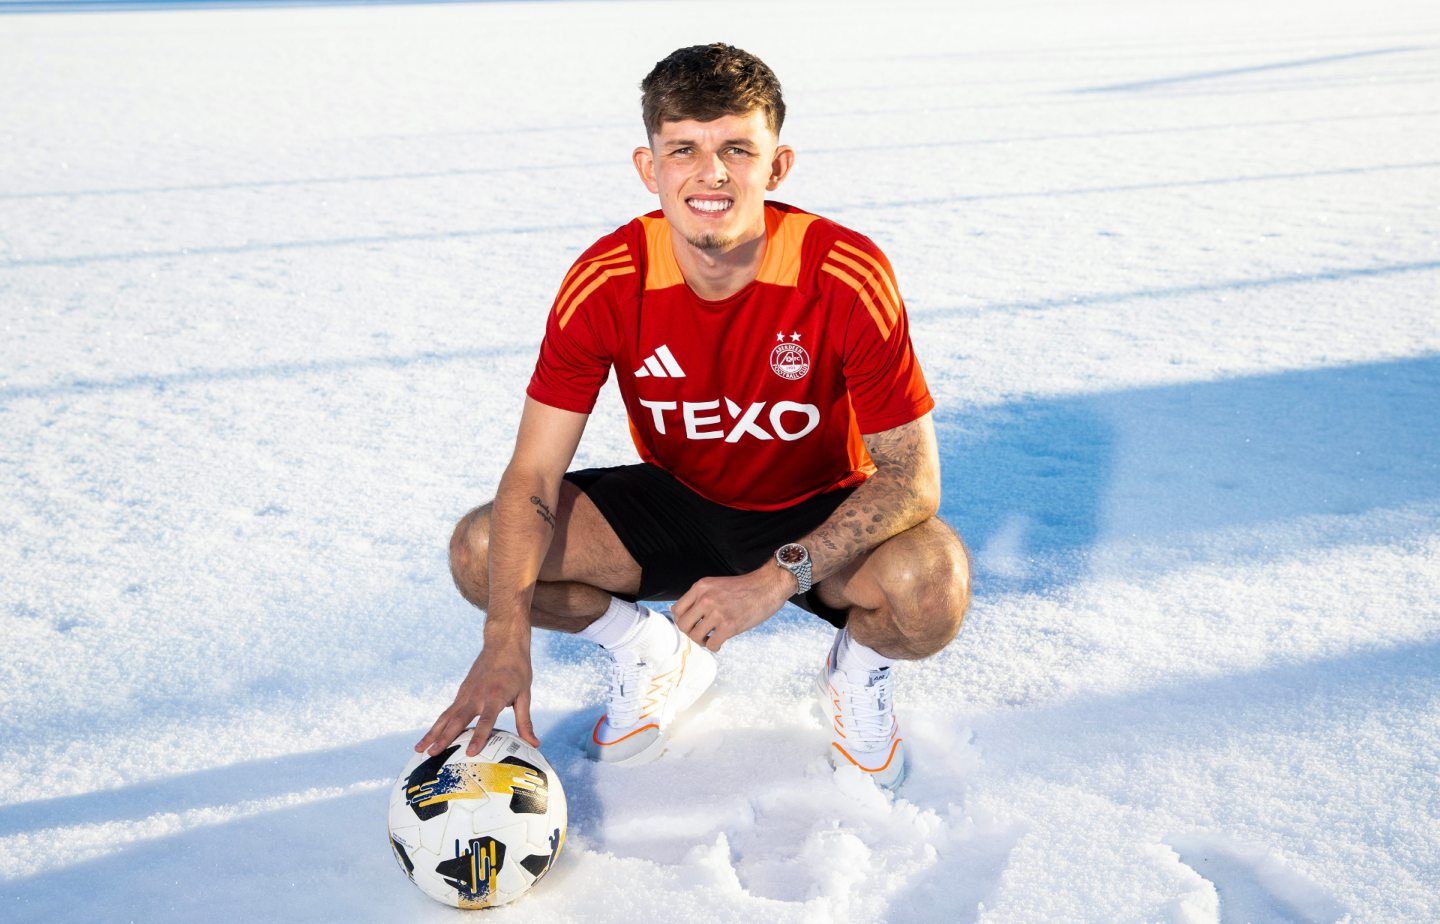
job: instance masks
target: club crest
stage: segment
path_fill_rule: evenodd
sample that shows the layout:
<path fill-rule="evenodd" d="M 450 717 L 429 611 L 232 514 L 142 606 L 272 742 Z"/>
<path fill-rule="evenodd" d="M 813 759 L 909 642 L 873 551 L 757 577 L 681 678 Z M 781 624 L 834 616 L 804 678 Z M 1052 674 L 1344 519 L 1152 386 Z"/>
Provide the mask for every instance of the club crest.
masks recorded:
<path fill-rule="evenodd" d="M 797 380 L 803 378 L 809 371 L 811 364 L 810 355 L 798 342 L 800 335 L 794 332 L 787 341 L 783 334 L 777 334 L 777 340 L 781 341 L 773 348 L 770 358 L 771 369 L 779 376 L 788 380 Z"/>

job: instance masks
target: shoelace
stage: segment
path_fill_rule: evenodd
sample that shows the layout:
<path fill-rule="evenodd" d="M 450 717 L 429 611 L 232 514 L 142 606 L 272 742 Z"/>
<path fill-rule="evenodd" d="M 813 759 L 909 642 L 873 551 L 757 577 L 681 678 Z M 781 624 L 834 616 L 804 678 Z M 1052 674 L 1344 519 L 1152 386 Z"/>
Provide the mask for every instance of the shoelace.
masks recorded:
<path fill-rule="evenodd" d="M 888 744 L 893 724 L 893 716 L 891 703 L 893 675 L 887 671 L 866 683 L 859 683 L 847 678 L 842 704 L 845 715 L 848 736 L 861 750 L 878 750 Z"/>
<path fill-rule="evenodd" d="M 643 698 L 641 690 L 649 666 L 644 660 L 624 661 L 616 656 L 612 664 L 607 713 L 609 723 L 612 727 L 624 728 L 636 723 L 640 717 Z"/>

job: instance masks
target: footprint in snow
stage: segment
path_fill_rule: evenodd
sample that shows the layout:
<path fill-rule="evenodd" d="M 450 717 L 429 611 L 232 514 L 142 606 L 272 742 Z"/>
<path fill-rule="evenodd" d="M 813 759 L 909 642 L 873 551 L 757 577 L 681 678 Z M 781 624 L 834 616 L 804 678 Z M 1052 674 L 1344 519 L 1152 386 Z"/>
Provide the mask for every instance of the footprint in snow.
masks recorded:
<path fill-rule="evenodd" d="M 1269 851 L 1206 834 L 1189 834 L 1167 837 L 1164 842 L 1177 853 L 1181 861 L 1214 886 L 1219 900 L 1219 919 L 1224 924 L 1287 924 L 1300 921 L 1304 924 L 1332 924 L 1344 916 L 1346 910 L 1318 884 L 1286 866 Z"/>

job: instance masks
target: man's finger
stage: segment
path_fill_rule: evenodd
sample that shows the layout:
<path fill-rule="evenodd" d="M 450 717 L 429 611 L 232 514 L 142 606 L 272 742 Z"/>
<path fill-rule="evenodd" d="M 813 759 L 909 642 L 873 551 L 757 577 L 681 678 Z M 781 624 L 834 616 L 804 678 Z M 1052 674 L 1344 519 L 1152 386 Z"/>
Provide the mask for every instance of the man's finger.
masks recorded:
<path fill-rule="evenodd" d="M 709 614 L 699 615 L 685 633 L 697 644 L 704 645 L 706 635 L 712 631 L 713 627 L 709 622 Z"/>
<path fill-rule="evenodd" d="M 447 711 L 440 721 L 436 722 L 436 727 L 428 738 L 430 742 L 425 750 L 432 756 L 436 756 L 452 742 L 463 722 L 457 721 L 452 712 Z"/>
<path fill-rule="evenodd" d="M 717 625 L 711 633 L 704 643 L 704 647 L 713 652 L 719 651 L 722 645 L 732 637 L 734 633 L 730 631 L 721 625 Z"/>
<path fill-rule="evenodd" d="M 476 722 L 470 742 L 466 749 L 467 756 L 473 757 L 477 755 L 489 738 L 497 717 L 490 712 L 498 712 L 498 710 L 483 709 L 481 714 L 476 717 Z"/>
<path fill-rule="evenodd" d="M 700 620 L 702 616 L 701 610 L 693 604 L 683 612 L 677 614 L 672 607 L 672 613 L 676 627 L 688 634 Z"/>
<path fill-rule="evenodd" d="M 673 603 L 670 609 L 678 626 L 681 618 L 686 615 L 693 604 L 693 600 L 695 593 L 694 586 Z"/>
<path fill-rule="evenodd" d="M 441 739 L 441 733 L 450 720 L 451 710 L 447 710 L 440 715 L 421 739 L 414 747 L 415 752 L 429 752 L 433 755 L 435 747 Z"/>
<path fill-rule="evenodd" d="M 513 705 L 517 733 L 525 742 L 536 748 L 540 748 L 540 740 L 535 736 L 530 713 L 530 693 L 527 688 L 518 695 Z"/>

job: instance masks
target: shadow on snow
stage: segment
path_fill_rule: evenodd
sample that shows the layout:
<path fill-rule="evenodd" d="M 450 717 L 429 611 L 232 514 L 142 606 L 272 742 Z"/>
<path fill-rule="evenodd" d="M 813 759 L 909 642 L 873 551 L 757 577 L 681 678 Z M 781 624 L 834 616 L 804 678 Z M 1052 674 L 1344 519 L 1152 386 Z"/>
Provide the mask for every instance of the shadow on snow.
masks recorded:
<path fill-rule="evenodd" d="M 124 847 L 109 855 L 5 883 L 7 906 L 34 920 L 131 919 L 161 922 L 209 919 L 220 908 L 256 920 L 388 920 L 452 914 L 402 883 L 382 839 L 386 791 L 377 788 L 254 815 Z M 1430 641 L 1210 677 L 1184 679 L 1171 684 L 983 716 L 974 724 L 992 762 L 1063 785 L 1096 754 L 1154 754 L 1178 747 L 1194 751 L 1197 741 L 1228 748 L 1237 734 L 1305 733 L 1316 722 L 1351 726 L 1402 704 L 1422 704 L 1435 695 L 1440 643 Z M 392 760 L 408 744 L 408 736 L 391 735 L 347 748 L 237 765 L 123 789 L 16 807 L 3 816 L 7 833 L 32 825 L 113 819 L 120 805 L 130 817 L 291 791 L 312 785 L 342 786 L 397 772 Z M 1017 832 L 973 842 L 956 841 L 954 855 L 920 872 L 906 886 L 905 908 L 914 895 L 935 896 L 936 908 L 968 920 L 982 883 L 956 893 L 955 877 L 995 880 Z M 572 826 L 600 833 L 605 823 L 588 764 L 577 748 L 560 747 L 551 756 L 572 801 Z M 552 736 L 579 728 L 586 719 L 579 712 L 552 723 Z M 561 862 L 549 879 L 549 894 L 561 895 L 567 864 Z M 1341 736 L 1335 747 L 1352 747 Z M 542 910 L 531 899 L 527 911 Z"/>
<path fill-rule="evenodd" d="M 1052 399 L 1025 400 L 998 407 L 937 414 L 945 494 L 941 513 L 980 554 L 981 593 L 1007 589 L 1036 591 L 1071 582 L 1086 553 L 1102 545 L 1140 546 L 1171 566 L 1187 559 L 1186 542 L 1228 542 L 1229 548 L 1200 550 L 1199 554 L 1271 557 L 1297 549 L 1251 548 L 1245 530 L 1311 517 L 1352 515 L 1440 500 L 1440 355 L 1410 359 Z"/>
<path fill-rule="evenodd" d="M 55 827 L 142 819 L 161 814 L 226 806 L 318 788 L 343 788 L 379 779 L 386 785 L 258 812 L 217 824 L 202 823 L 175 834 L 130 844 L 104 856 L 3 883 L 0 893 L 16 920 L 73 921 L 105 920 L 182 921 L 214 920 L 295 921 L 344 920 L 367 921 L 416 920 L 454 914 L 406 884 L 386 841 L 385 821 L 390 785 L 411 753 L 418 731 L 379 737 L 350 746 L 243 763 L 110 790 L 7 806 L 0 810 L 0 836 L 39 832 Z M 572 714 L 536 715 L 538 727 L 557 742 L 544 750 L 563 782 L 570 808 L 570 832 L 584 834 L 604 827 L 604 810 L 593 790 L 593 770 L 577 746 L 564 745 L 592 715 L 589 709 Z M 546 879 L 551 886 L 565 878 L 563 862 Z"/>
<path fill-rule="evenodd" d="M 1402 46 L 1303 58 L 1299 59 L 1153 78 L 1144 80 L 1077 89 L 1073 93 L 1106 93 L 1140 91 L 1180 84 L 1187 84 L 1236 76 L 1280 70 L 1290 70 L 1347 61 L 1430 50 L 1424 46 Z"/>

